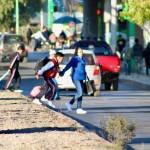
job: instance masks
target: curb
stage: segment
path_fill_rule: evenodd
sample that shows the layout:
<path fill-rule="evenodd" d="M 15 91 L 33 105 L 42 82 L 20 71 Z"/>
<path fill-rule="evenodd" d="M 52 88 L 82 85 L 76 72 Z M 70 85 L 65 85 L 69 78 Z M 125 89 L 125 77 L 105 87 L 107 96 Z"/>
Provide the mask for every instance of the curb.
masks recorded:
<path fill-rule="evenodd" d="M 126 80 L 135 82 L 146 85 L 150 86 L 150 76 L 147 76 L 142 74 L 138 74 L 132 73 L 131 75 L 127 75 L 121 74 L 120 75 L 119 79 L 124 80 Z"/>

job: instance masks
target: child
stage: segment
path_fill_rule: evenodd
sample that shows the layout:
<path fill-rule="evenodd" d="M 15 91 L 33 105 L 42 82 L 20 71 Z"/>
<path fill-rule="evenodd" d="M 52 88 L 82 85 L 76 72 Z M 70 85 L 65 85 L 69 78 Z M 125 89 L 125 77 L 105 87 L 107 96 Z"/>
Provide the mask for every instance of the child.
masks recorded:
<path fill-rule="evenodd" d="M 54 79 L 53 80 L 55 84 L 55 93 L 53 97 L 53 100 L 60 100 L 59 90 L 57 81 Z M 49 55 L 50 55 L 49 59 L 51 59 L 55 56 L 56 52 L 56 51 L 51 49 Z"/>
<path fill-rule="evenodd" d="M 59 70 L 59 65 L 62 61 L 64 56 L 65 55 L 59 52 L 57 52 L 53 58 L 44 66 L 36 73 L 36 78 L 39 79 L 39 76 L 42 75 L 46 83 L 48 88 L 47 87 L 46 94 L 40 99 L 41 101 L 42 102 L 53 108 L 55 108 L 55 105 L 51 103 L 53 102 L 51 101 L 54 95 L 56 87 L 55 86 L 55 82 L 53 80 L 58 72 Z"/>
<path fill-rule="evenodd" d="M 16 82 L 16 83 L 14 87 L 16 92 L 21 92 L 21 90 L 19 90 L 20 86 L 21 77 L 19 71 L 19 65 L 21 58 L 22 54 L 23 55 L 25 51 L 25 45 L 22 43 L 20 43 L 17 48 L 17 51 L 14 56 L 10 64 L 9 69 L 11 73 L 10 76 L 7 81 L 4 87 L 4 90 L 9 89 L 12 82 L 14 79 Z"/>
<path fill-rule="evenodd" d="M 75 101 L 77 101 L 77 108 L 76 113 L 79 114 L 84 114 L 88 113 L 86 111 L 82 109 L 82 105 L 83 91 L 83 82 L 86 78 L 86 72 L 85 67 L 86 69 L 86 63 L 84 58 L 83 57 L 83 50 L 79 47 L 78 46 L 75 50 L 75 51 L 74 55 L 70 61 L 66 66 L 59 74 L 61 76 L 63 76 L 67 70 L 70 70 L 68 69 L 72 68 L 72 75 L 71 73 L 72 80 L 76 88 L 76 93 L 74 97 L 67 103 L 66 104 L 68 110 L 71 111 L 72 111 L 72 107 Z"/>

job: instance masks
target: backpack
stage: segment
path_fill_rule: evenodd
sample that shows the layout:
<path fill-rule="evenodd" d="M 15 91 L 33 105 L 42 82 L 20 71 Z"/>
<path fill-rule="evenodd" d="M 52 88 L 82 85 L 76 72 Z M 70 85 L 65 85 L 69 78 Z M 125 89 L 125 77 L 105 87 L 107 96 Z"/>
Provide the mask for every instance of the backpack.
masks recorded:
<path fill-rule="evenodd" d="M 34 69 L 36 73 L 38 70 L 39 70 L 49 62 L 51 60 L 47 57 L 46 57 L 44 58 L 43 58 L 37 61 L 37 62 Z"/>

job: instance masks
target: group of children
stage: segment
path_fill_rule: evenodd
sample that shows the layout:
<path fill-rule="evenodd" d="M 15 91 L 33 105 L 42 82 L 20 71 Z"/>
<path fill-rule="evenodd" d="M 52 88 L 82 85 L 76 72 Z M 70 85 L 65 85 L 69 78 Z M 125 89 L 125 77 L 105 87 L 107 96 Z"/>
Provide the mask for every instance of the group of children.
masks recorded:
<path fill-rule="evenodd" d="M 70 61 L 62 71 L 59 70 L 59 65 L 62 61 L 63 60 L 64 54 L 60 52 L 58 52 L 52 57 L 49 60 L 42 68 L 37 71 L 35 75 L 36 79 L 39 79 L 41 75 L 44 79 L 45 83 L 45 91 L 42 97 L 38 99 L 37 100 L 36 96 L 34 100 L 33 98 L 33 102 L 37 104 L 41 104 L 43 103 L 50 107 L 55 108 L 55 106 L 52 102 L 53 98 L 55 94 L 56 86 L 56 84 L 54 80 L 57 74 L 58 72 L 60 76 L 63 76 L 68 69 L 72 68 L 72 76 L 71 74 L 72 80 L 76 88 L 76 93 L 75 95 L 70 102 L 66 103 L 66 106 L 69 111 L 72 111 L 72 106 L 76 100 L 77 102 L 77 108 L 76 113 L 79 114 L 86 114 L 87 112 L 81 108 L 82 104 L 83 88 L 82 90 L 83 84 L 83 80 L 87 79 L 86 78 L 86 74 L 85 67 L 86 63 L 82 56 L 83 56 L 83 50 L 80 48 L 76 48 L 74 55 Z M 25 51 L 25 47 L 24 44 L 20 44 L 18 47 L 14 57 L 11 62 L 9 68 L 11 74 L 6 83 L 4 87 L 5 90 L 8 89 L 13 79 L 16 81 L 15 90 L 19 89 L 19 84 L 21 79 L 19 71 L 19 64 L 21 56 L 24 52 Z"/>

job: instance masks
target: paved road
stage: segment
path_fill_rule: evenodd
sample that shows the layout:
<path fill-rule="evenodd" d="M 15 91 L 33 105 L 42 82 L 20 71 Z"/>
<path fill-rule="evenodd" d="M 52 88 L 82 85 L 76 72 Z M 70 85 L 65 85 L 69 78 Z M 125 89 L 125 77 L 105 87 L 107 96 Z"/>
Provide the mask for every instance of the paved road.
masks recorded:
<path fill-rule="evenodd" d="M 135 144 L 134 147 L 138 147 L 138 149 L 141 145 L 141 143 L 144 143 L 144 146 L 148 145 L 147 149 L 145 148 L 144 150 L 149 150 L 150 142 L 150 114 L 149 116 L 150 110 L 150 93 L 145 91 L 128 91 L 108 92 L 102 91 L 101 96 L 96 98 L 90 97 L 85 97 L 84 100 L 83 106 L 88 112 L 88 114 L 84 115 L 76 115 L 75 110 L 71 113 L 66 111 L 64 104 L 71 97 L 62 98 L 64 99 L 60 101 L 56 101 L 55 103 L 58 107 L 63 108 L 65 113 L 75 119 L 81 122 L 87 126 L 94 126 L 94 127 L 99 133 L 101 127 L 100 122 L 101 121 L 102 122 L 107 120 L 109 116 L 113 116 L 120 115 L 125 117 L 128 121 L 130 124 L 132 121 L 136 122 L 136 127 L 137 125 L 136 132 L 136 137 L 133 139 L 132 144 Z"/>
<path fill-rule="evenodd" d="M 71 114 L 70 112 L 68 113 L 66 109 L 64 104 L 72 97 L 68 96 L 62 96 L 62 99 L 59 101 L 55 101 L 57 108 L 61 108 L 65 114 L 79 121 L 90 128 L 95 128 L 97 132 L 100 132 L 101 127 L 100 122 L 101 121 L 107 120 L 110 115 L 117 115 L 119 114 L 127 118 L 128 122 L 135 121 L 137 126 L 136 135 L 131 144 L 132 148 L 139 149 L 144 146 L 143 150 L 150 150 L 150 99 L 150 95 L 149 91 L 150 87 L 148 86 L 132 82 L 129 82 L 121 80 L 119 86 L 119 91 L 117 92 L 113 92 L 103 91 L 102 89 L 101 96 L 95 98 L 93 97 L 85 97 L 84 100 L 83 106 L 88 112 L 88 114 L 84 115 L 76 115 L 75 111 L 74 110 Z M 23 79 L 21 84 L 24 91 L 24 93 L 22 94 L 28 95 L 33 86 L 42 84 L 42 80 L 36 81 L 38 80 L 30 79 Z M 74 92 L 67 91 L 63 91 L 62 90 L 61 95 L 72 95 L 73 93 Z M 145 143 L 143 144 L 141 146 L 141 143 Z"/>

